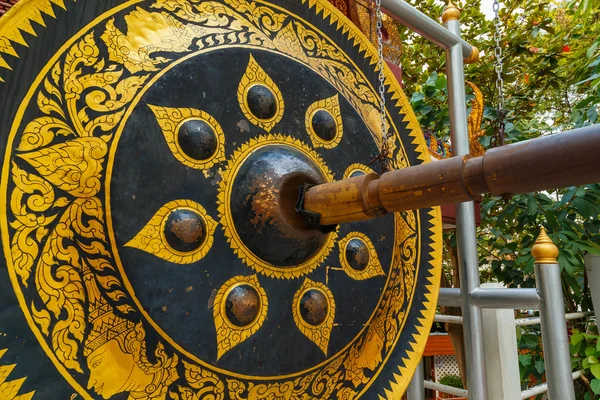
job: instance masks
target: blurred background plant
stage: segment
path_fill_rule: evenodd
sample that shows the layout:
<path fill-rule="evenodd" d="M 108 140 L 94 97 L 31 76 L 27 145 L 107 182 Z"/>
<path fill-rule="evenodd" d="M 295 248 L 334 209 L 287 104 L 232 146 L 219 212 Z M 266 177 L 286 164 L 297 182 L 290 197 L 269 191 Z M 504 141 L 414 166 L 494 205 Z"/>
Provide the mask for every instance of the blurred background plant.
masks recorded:
<path fill-rule="evenodd" d="M 508 0 L 501 2 L 502 41 L 506 119 L 506 144 L 597 123 L 600 104 L 600 2 L 589 0 Z M 561 268 L 566 312 L 586 311 L 592 308 L 583 259 L 586 253 L 600 254 L 600 185 L 596 184 L 547 192 L 532 193 L 505 198 L 486 196 L 481 200 L 482 222 L 478 229 L 478 242 L 482 280 L 500 282 L 509 287 L 534 287 L 533 260 L 529 252 L 542 224 L 560 249 L 559 261 Z M 422 128 L 439 139 L 448 140 L 449 124 L 444 53 L 424 39 L 401 27 L 403 42 L 403 84 Z M 481 0 L 455 2 L 462 11 L 463 37 L 480 49 L 482 56 L 479 62 L 466 66 L 466 79 L 479 87 L 485 98 L 482 145 L 487 148 L 497 145 L 498 119 L 494 64 L 494 24 L 481 10 Z M 571 348 L 574 370 L 585 369 L 586 375 L 578 386 L 578 399 L 600 399 L 600 350 L 596 326 L 576 320 L 572 324 Z M 517 331 L 521 352 L 519 359 L 523 388 L 544 380 L 543 352 L 538 328 L 528 327 Z M 446 282 L 456 282 L 455 238 L 453 231 L 446 231 Z M 413 5 L 433 18 L 439 18 L 446 3 L 438 0 L 412 1 Z M 468 101 L 474 96 L 468 91 Z"/>

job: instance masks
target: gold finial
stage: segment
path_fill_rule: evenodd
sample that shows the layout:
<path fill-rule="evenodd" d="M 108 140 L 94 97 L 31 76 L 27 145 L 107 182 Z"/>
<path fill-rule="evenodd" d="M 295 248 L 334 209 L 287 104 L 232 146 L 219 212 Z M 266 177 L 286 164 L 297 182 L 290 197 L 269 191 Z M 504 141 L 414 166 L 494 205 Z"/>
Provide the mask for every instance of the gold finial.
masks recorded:
<path fill-rule="evenodd" d="M 533 256 L 536 264 L 556 264 L 558 263 L 556 259 L 559 253 L 559 251 L 557 247 L 546 233 L 544 227 L 541 227 L 539 235 L 534 245 L 531 250 Z"/>
<path fill-rule="evenodd" d="M 477 47 L 473 46 L 472 49 L 472 51 L 469 57 L 464 60 L 464 63 L 468 64 L 476 62 L 479 60 L 479 51 Z"/>
<path fill-rule="evenodd" d="M 444 11 L 442 15 L 442 20 L 444 24 L 448 21 L 453 20 L 459 20 L 461 15 L 460 11 L 452 1 L 450 0 Z"/>

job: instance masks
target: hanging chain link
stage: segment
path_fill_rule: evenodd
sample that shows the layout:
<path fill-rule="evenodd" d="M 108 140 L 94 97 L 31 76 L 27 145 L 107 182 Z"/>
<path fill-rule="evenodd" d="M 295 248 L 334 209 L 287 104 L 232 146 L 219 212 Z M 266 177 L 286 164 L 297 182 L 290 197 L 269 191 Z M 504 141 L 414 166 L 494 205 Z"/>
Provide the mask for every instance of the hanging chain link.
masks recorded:
<path fill-rule="evenodd" d="M 504 108 L 504 92 L 503 69 L 503 53 L 501 45 L 501 20 L 499 15 L 500 5 L 498 0 L 494 0 L 493 4 L 495 32 L 494 33 L 495 47 L 494 56 L 495 54 L 496 87 L 498 94 L 498 103 L 497 107 L 498 121 L 498 139 L 500 145 L 504 145 L 505 139 L 504 137 L 505 125 L 504 119 L 506 115 L 506 111 Z"/>
<path fill-rule="evenodd" d="M 385 101 L 385 89 L 384 62 L 383 49 L 384 45 L 383 40 L 383 14 L 381 10 L 381 0 L 375 0 L 376 10 L 376 29 L 378 49 L 378 53 L 379 85 L 378 89 L 380 97 L 380 118 L 382 137 L 381 150 L 378 158 L 381 166 L 382 172 L 386 172 L 388 169 L 388 161 L 389 153 L 388 144 L 389 134 L 386 128 L 387 128 Z"/>

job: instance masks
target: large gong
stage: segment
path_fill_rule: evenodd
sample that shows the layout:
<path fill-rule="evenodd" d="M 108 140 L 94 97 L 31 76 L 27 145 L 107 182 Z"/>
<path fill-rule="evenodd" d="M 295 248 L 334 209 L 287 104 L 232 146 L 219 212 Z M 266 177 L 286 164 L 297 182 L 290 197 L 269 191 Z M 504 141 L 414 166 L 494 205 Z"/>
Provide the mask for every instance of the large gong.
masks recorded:
<path fill-rule="evenodd" d="M 1 233 L 5 263 L 0 270 L 0 393 L 10 398 L 69 399 L 400 399 L 423 352 L 435 310 L 441 259 L 441 225 L 439 209 L 431 208 L 341 225 L 324 233 L 304 225 L 294 209 L 300 185 L 329 182 L 377 170 L 381 141 L 376 52 L 355 26 L 325 0 L 145 0 L 23 0 L 0 21 L 0 134 L 2 146 Z M 425 162 L 429 153 L 413 113 L 397 82 L 386 72 L 390 165 L 397 169 Z"/>

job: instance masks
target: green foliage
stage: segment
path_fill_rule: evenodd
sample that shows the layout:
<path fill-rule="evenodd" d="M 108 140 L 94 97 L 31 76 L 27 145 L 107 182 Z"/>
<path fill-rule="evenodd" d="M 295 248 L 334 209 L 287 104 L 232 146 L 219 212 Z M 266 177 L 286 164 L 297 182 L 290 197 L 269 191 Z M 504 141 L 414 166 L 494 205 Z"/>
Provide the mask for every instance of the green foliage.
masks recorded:
<path fill-rule="evenodd" d="M 442 377 L 439 379 L 439 383 L 445 385 L 450 386 L 456 388 L 462 389 L 464 388 L 462 380 L 460 376 L 454 375 L 450 374 L 452 375 L 446 375 Z"/>
<path fill-rule="evenodd" d="M 598 116 L 600 109 L 600 23 L 600 2 L 588 0 L 508 0 L 501 3 L 502 41 L 506 119 L 506 142 L 511 143 L 600 122 Z M 510 287 L 531 287 L 535 285 L 531 249 L 542 225 L 560 249 L 559 259 L 566 308 L 566 312 L 591 310 L 591 301 L 586 281 L 583 258 L 587 253 L 600 254 L 600 184 L 518 195 L 509 198 L 484 197 L 481 204 L 482 221 L 478 231 L 478 244 L 483 281 L 499 281 Z M 425 40 L 405 30 L 401 32 L 405 38 L 403 72 L 404 85 L 421 126 L 438 138 L 448 138 L 449 125 L 444 54 L 439 49 Z M 458 2 L 462 11 L 463 37 L 478 47 L 483 53 L 481 61 L 466 67 L 466 79 L 476 84 L 482 91 L 486 100 L 483 127 L 486 133 L 480 141 L 486 148 L 495 145 L 498 119 L 496 81 L 494 62 L 493 22 L 486 19 L 480 11 L 480 1 Z M 572 339 L 573 368 L 585 370 L 590 385 L 584 386 L 577 398 L 591 399 L 600 397 L 600 347 L 597 334 L 575 330 Z M 523 386 L 529 385 L 532 379 L 539 382 L 545 379 L 539 327 L 518 329 L 520 350 L 519 362 Z M 439 0 L 413 1 L 413 5 L 434 18 L 440 18 L 445 2 Z"/>

